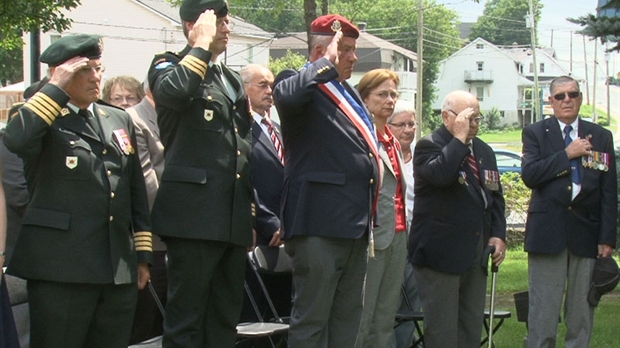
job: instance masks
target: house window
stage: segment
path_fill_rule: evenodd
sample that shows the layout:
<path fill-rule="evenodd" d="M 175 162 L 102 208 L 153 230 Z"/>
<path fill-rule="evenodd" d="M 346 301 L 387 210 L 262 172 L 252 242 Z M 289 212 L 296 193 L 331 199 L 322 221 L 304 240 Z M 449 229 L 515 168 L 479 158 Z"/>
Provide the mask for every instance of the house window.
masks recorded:
<path fill-rule="evenodd" d="M 484 87 L 476 87 L 476 94 L 478 101 L 483 101 L 484 97 Z"/>
<path fill-rule="evenodd" d="M 545 65 L 544 63 L 540 63 L 540 70 L 539 68 L 540 73 L 544 73 L 545 71 Z"/>
<path fill-rule="evenodd" d="M 479 43 L 480 44 L 476 44 L 476 49 L 484 49 L 484 45 Z"/>
<path fill-rule="evenodd" d="M 534 67 L 533 63 L 530 63 L 529 66 L 529 72 L 532 73 L 534 72 Z"/>
<path fill-rule="evenodd" d="M 484 63 L 485 62 L 478 61 L 480 62 L 476 62 L 477 66 L 477 70 L 479 71 L 483 71 Z"/>

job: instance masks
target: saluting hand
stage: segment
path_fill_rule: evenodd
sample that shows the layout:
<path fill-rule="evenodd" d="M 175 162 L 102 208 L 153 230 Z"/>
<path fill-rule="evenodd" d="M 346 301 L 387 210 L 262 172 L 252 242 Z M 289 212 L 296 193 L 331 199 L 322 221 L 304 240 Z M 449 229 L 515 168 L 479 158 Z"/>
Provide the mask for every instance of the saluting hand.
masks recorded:
<path fill-rule="evenodd" d="M 89 68 L 87 62 L 88 64 L 89 59 L 84 57 L 75 57 L 68 60 L 62 64 L 56 67 L 52 68 L 52 75 L 49 82 L 51 84 L 53 84 L 63 89 L 68 85 L 74 75 L 80 70 L 85 68 Z"/>
<path fill-rule="evenodd" d="M 463 109 L 459 114 L 455 116 L 456 118 L 454 122 L 453 127 L 454 137 L 460 140 L 465 144 L 467 144 L 470 127 L 470 119 L 474 113 L 474 109 L 470 107 L 466 107 L 468 108 Z"/>
<path fill-rule="evenodd" d="M 338 57 L 338 47 L 343 35 L 342 31 L 337 31 L 333 38 L 331 42 L 327 47 L 324 56 L 326 58 L 335 65 L 337 65 L 339 60 Z"/>
<path fill-rule="evenodd" d="M 217 26 L 216 25 L 217 17 L 212 9 L 209 9 L 202 13 L 190 29 L 188 35 L 188 40 L 189 44 L 193 47 L 199 47 L 208 50 L 211 43 L 216 33 Z"/>

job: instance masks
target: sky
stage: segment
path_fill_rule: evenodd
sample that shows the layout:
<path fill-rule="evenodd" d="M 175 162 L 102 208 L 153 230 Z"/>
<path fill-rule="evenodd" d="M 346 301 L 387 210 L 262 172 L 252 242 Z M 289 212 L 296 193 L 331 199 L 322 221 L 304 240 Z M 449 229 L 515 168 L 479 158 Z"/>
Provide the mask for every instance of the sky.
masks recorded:
<path fill-rule="evenodd" d="M 594 59 L 595 43 L 586 37 L 585 44 L 586 57 L 584 60 L 584 45 L 582 35 L 576 33 L 581 27 L 565 20 L 568 18 L 572 18 L 596 12 L 597 0 L 542 0 L 543 6 L 540 22 L 538 24 L 538 35 L 539 45 L 555 48 L 558 62 L 567 69 L 570 67 L 571 55 L 571 31 L 572 33 L 572 54 L 573 76 L 585 78 L 585 66 L 588 66 L 588 80 L 592 81 L 594 72 Z M 482 14 L 486 0 L 480 0 L 479 4 L 471 0 L 436 0 L 437 4 L 442 4 L 456 11 L 461 16 L 461 22 L 475 22 L 478 16 Z M 604 48 L 598 42 L 598 52 L 597 79 L 604 79 L 606 71 Z M 620 71 L 620 53 L 613 53 L 609 55 L 610 61 L 609 65 L 610 75 L 614 75 Z"/>

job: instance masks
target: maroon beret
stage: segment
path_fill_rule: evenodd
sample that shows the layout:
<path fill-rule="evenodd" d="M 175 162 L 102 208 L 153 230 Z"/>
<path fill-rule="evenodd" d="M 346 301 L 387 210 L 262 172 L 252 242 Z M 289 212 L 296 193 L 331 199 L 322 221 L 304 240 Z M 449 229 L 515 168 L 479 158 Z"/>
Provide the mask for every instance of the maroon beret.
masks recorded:
<path fill-rule="evenodd" d="M 311 27 L 312 34 L 319 35 L 326 35 L 333 36 L 337 31 L 341 30 L 344 36 L 350 37 L 356 39 L 359 37 L 359 29 L 353 24 L 349 20 L 342 16 L 337 14 L 332 14 L 319 17 L 312 22 Z"/>

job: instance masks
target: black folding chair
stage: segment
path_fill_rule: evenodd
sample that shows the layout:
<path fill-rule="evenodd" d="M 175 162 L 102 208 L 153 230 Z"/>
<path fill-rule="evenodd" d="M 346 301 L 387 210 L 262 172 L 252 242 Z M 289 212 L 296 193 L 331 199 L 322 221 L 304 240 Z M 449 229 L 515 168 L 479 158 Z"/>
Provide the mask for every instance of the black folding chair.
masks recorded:
<path fill-rule="evenodd" d="M 260 274 L 261 270 L 271 272 L 291 272 L 292 270 L 288 257 L 282 248 L 260 248 L 258 247 L 248 253 L 248 257 L 249 263 L 258 281 L 261 290 L 267 302 L 274 319 L 273 321 L 266 322 L 246 281 L 244 285 L 247 295 L 258 320 L 255 322 L 245 322 L 237 325 L 238 345 L 247 340 L 266 337 L 273 348 L 278 347 L 283 340 L 286 347 L 286 335 L 289 329 L 289 324 L 285 322 L 283 318 L 279 316 Z M 281 337 L 279 341 L 277 346 L 272 337 L 277 335 Z"/>

